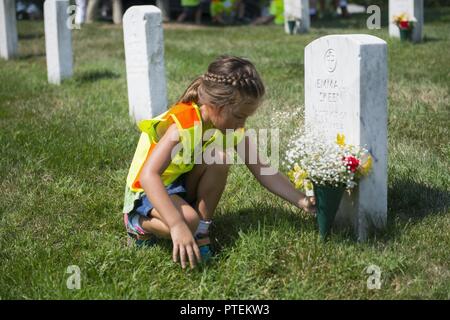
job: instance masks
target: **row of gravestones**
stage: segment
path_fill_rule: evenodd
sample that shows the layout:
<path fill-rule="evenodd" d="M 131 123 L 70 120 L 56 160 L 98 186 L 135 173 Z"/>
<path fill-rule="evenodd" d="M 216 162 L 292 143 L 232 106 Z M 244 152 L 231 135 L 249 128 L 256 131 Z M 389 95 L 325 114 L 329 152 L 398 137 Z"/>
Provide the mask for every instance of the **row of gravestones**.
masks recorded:
<path fill-rule="evenodd" d="M 49 83 L 60 84 L 64 78 L 68 78 L 72 76 L 72 67 L 73 63 L 71 30 L 67 27 L 68 17 L 69 0 L 45 0 L 44 7 L 45 39 L 48 79 Z M 0 57 L 6 59 L 10 59 L 17 55 L 18 47 L 18 36 L 16 22 L 16 17 L 15 0 L 0 0 Z"/>
<path fill-rule="evenodd" d="M 373 173 L 367 178 L 361 181 L 358 188 L 351 196 L 345 195 L 338 211 L 337 223 L 343 226 L 353 226 L 359 240 L 364 240 L 371 229 L 385 227 L 387 214 L 387 42 L 373 36 L 360 34 L 358 35 L 331 35 L 319 38 L 308 45 L 305 49 L 305 124 L 310 129 L 325 134 L 327 139 L 335 139 L 337 133 L 345 134 L 347 143 L 367 145 L 373 157 Z M 167 109 L 167 95 L 164 60 L 164 44 L 161 12 L 156 6 L 134 6 L 127 10 L 123 18 L 126 66 L 130 115 L 137 121 L 158 115 Z M 45 29 L 49 79 L 61 81 L 62 75 L 68 76 L 71 71 L 72 54 L 70 48 L 70 31 L 65 25 L 68 0 L 45 0 Z M 5 19 L 8 0 L 0 0 L 1 7 L 0 11 L 2 23 L 11 23 L 12 19 Z"/>
<path fill-rule="evenodd" d="M 49 63 L 49 81 L 53 83 L 59 83 L 62 79 L 72 74 L 71 43 L 71 37 L 70 30 L 64 27 L 67 20 L 67 8 L 69 4 L 68 0 L 46 0 L 44 7 L 46 25 L 46 37 L 51 38 L 46 44 L 53 58 Z M 15 0 L 0 0 L 0 55 L 2 58 L 9 59 L 17 54 L 17 47 L 18 41 L 15 14 Z M 389 34 L 393 37 L 400 37 L 399 29 L 392 21 L 394 16 L 404 12 L 411 17 L 415 17 L 417 21 L 413 30 L 412 40 L 418 42 L 422 40 L 423 36 L 423 26 L 424 22 L 423 13 L 424 9 L 423 0 L 389 0 Z M 284 0 L 285 22 L 285 29 L 287 33 L 290 33 L 289 21 L 295 21 L 295 26 L 293 30 L 297 33 L 303 33 L 308 31 L 310 27 L 309 4 L 309 0 Z M 63 42 L 61 46 L 58 41 Z M 59 54 L 59 50 L 64 51 Z M 65 59 L 60 59 L 61 55 Z"/>

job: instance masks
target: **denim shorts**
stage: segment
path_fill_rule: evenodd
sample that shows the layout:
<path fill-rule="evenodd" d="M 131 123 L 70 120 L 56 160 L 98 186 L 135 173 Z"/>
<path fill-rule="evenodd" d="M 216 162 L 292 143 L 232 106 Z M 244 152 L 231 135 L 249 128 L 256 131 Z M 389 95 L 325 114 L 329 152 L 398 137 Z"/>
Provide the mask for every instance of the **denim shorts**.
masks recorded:
<path fill-rule="evenodd" d="M 179 177 L 173 182 L 169 185 L 165 187 L 168 194 L 173 195 L 175 194 L 186 200 L 187 193 L 185 183 L 185 176 L 184 174 Z M 149 216 L 150 212 L 154 207 L 148 198 L 144 193 L 139 200 L 137 200 L 134 208 L 131 212 L 147 217 Z"/>
<path fill-rule="evenodd" d="M 140 224 L 137 222 L 133 222 L 136 218 L 137 215 L 148 217 L 150 216 L 150 212 L 154 207 L 146 195 L 143 192 L 140 198 L 134 202 L 134 208 L 128 213 L 124 213 L 124 223 L 127 231 L 130 236 L 135 237 L 139 237 L 147 234 Z M 187 191 L 185 183 L 185 173 L 179 177 L 172 183 L 165 187 L 168 194 L 172 195 L 176 194 L 186 201 L 193 207 L 197 199 L 195 199 L 191 202 L 187 201 Z"/>

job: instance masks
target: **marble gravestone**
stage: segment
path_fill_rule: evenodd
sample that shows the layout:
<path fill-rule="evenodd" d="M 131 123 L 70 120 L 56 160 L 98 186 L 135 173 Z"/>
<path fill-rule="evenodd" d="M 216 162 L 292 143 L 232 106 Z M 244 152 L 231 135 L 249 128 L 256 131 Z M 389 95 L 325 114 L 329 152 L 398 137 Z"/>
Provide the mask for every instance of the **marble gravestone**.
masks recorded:
<path fill-rule="evenodd" d="M 379 229 L 385 227 L 387 216 L 387 60 L 387 42 L 373 36 L 360 34 L 349 35 L 331 35 L 322 37 L 309 44 L 305 49 L 305 127 L 318 133 L 328 140 L 335 140 L 338 133 L 344 133 L 347 143 L 366 146 L 373 157 L 373 168 L 371 174 L 360 181 L 359 186 L 355 188 L 351 196 L 344 192 L 335 223 L 342 227 L 352 226 L 359 241 L 365 240 L 372 227 Z"/>
<path fill-rule="evenodd" d="M 412 34 L 412 42 L 419 42 L 423 40 L 424 9 L 424 5 L 423 0 L 389 0 L 389 35 L 392 37 L 400 38 L 400 32 L 398 27 L 393 21 L 394 16 L 404 13 L 406 13 L 410 18 L 414 17 L 417 21 L 414 26 Z"/>
<path fill-rule="evenodd" d="M 294 33 L 305 33 L 309 31 L 310 27 L 309 1 L 310 0 L 284 0 L 284 6 L 285 28 L 285 32 L 289 34 L 290 33 L 289 28 L 289 21 L 296 21 L 295 30 L 294 28 Z"/>
<path fill-rule="evenodd" d="M 48 78 L 49 83 L 60 85 L 63 79 L 71 77 L 73 72 L 72 37 L 71 30 L 68 26 L 69 16 L 68 12 L 69 0 L 46 0 L 44 4 L 45 41 Z"/>
<path fill-rule="evenodd" d="M 16 21 L 16 17 L 15 0 L 0 0 L 0 57 L 4 59 L 8 60 L 17 55 L 18 51 L 18 37 Z"/>
<path fill-rule="evenodd" d="M 123 20 L 124 38 L 126 65 L 129 106 L 130 115 L 137 122 L 143 119 L 148 119 L 158 115 L 166 111 L 167 107 L 167 95 L 164 60 L 164 46 L 161 11 L 155 6 L 134 6 L 130 8 L 125 12 Z"/>

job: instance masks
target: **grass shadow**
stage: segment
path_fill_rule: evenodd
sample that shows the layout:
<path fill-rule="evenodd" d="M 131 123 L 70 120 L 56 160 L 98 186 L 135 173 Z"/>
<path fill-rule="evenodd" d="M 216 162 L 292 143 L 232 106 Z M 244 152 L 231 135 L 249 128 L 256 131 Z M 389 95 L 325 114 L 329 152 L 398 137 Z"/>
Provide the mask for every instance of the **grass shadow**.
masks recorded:
<path fill-rule="evenodd" d="M 239 232 L 247 233 L 251 231 L 256 230 L 262 225 L 266 228 L 274 227 L 287 224 L 300 232 L 307 230 L 311 231 L 315 229 L 315 217 L 298 214 L 295 214 L 291 211 L 285 210 L 275 207 L 259 207 L 255 208 L 245 208 L 231 214 L 219 215 L 214 218 L 214 223 L 212 228 L 213 242 L 214 247 L 217 251 L 221 251 L 225 248 L 233 246 L 239 237 Z"/>
<path fill-rule="evenodd" d="M 301 232 L 307 230 L 310 232 L 316 230 L 315 217 L 304 214 L 295 214 L 291 211 L 278 208 L 279 207 L 260 206 L 253 208 L 244 208 L 232 213 L 222 214 L 215 216 L 210 231 L 212 248 L 215 253 L 219 255 L 224 250 L 233 246 L 239 238 L 241 233 L 249 233 L 257 230 L 262 227 L 263 229 L 267 230 L 288 224 L 300 233 Z M 156 244 L 169 254 L 167 255 L 172 255 L 172 240 L 159 238 Z"/>

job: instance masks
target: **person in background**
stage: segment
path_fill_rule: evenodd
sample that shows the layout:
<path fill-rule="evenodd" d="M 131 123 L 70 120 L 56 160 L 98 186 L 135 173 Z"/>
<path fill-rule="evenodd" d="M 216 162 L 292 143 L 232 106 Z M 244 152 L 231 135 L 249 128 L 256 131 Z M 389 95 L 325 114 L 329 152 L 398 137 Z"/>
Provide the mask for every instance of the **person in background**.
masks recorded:
<path fill-rule="evenodd" d="M 183 8 L 183 9 L 182 13 L 178 16 L 177 21 L 177 22 L 181 23 L 186 21 L 186 19 L 191 19 L 193 15 L 194 17 L 196 25 L 197 24 L 201 24 L 202 12 L 201 0 L 181 0 L 181 4 Z"/>
<path fill-rule="evenodd" d="M 43 14 L 42 13 L 42 8 L 43 7 L 39 8 L 40 4 L 36 4 L 35 1 L 28 1 L 18 0 L 16 3 L 16 16 L 17 20 L 23 20 L 28 19 L 33 20 L 42 19 Z"/>
<path fill-rule="evenodd" d="M 123 7 L 122 0 L 108 0 L 111 5 L 112 3 L 112 19 L 114 24 L 118 24 L 122 23 Z M 101 1 L 99 0 L 89 0 L 87 8 L 86 21 L 86 23 L 91 23 L 94 21 Z M 105 11 L 106 10 L 104 6 L 103 6 L 102 10 L 104 15 Z M 105 3 L 102 4 L 105 5 Z"/>
<path fill-rule="evenodd" d="M 318 14 L 317 7 L 317 0 L 310 0 L 309 3 L 309 9 L 311 20 L 315 20 L 317 17 L 317 12 Z"/>
<path fill-rule="evenodd" d="M 269 24 L 273 22 L 278 25 L 284 25 L 284 4 L 283 0 L 271 0 L 270 2 L 264 1 L 263 6 L 261 10 L 261 16 L 256 19 L 252 22 L 252 25 L 265 25 Z"/>
<path fill-rule="evenodd" d="M 242 10 L 237 7 L 241 5 L 239 0 L 211 0 L 210 13 L 213 24 L 217 24 L 222 25 L 233 23 L 235 19 L 237 10 Z"/>
<path fill-rule="evenodd" d="M 336 0 L 335 3 L 336 9 L 338 5 L 339 6 L 341 10 L 341 16 L 345 18 L 348 18 L 350 15 L 348 11 L 347 5 L 347 1 L 345 0 Z"/>
<path fill-rule="evenodd" d="M 252 22 L 250 21 L 252 20 L 247 17 L 247 7 L 254 5 L 255 1 L 253 0 L 236 0 L 235 6 L 236 16 L 236 21 L 234 22 L 241 24 L 246 24 Z"/>
<path fill-rule="evenodd" d="M 319 18 L 322 18 L 327 11 L 327 3 L 329 6 L 330 2 L 332 2 L 334 11 L 332 11 L 333 15 L 337 15 L 336 11 L 339 6 L 340 6 L 342 14 L 341 12 L 342 17 L 349 17 L 349 15 L 347 7 L 347 1 L 345 0 L 334 0 L 328 1 L 324 0 L 320 0 L 320 8 L 321 10 L 319 14 Z"/>

